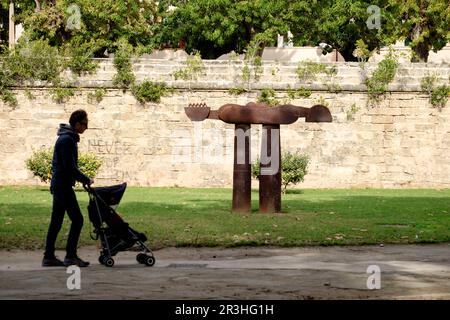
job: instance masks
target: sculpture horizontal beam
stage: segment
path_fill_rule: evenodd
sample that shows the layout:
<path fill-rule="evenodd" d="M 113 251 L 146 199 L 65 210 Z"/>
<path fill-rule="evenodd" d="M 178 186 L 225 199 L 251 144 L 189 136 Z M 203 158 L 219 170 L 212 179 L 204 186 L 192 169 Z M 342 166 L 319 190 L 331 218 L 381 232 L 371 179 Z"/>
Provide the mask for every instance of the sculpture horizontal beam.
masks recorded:
<path fill-rule="evenodd" d="M 270 125 L 291 124 L 297 121 L 299 117 L 304 117 L 306 122 L 332 122 L 332 117 L 329 109 L 322 105 L 316 105 L 310 108 L 301 107 L 288 104 L 276 106 L 272 107 L 263 103 L 257 103 L 251 102 L 246 105 L 230 104 L 226 104 L 222 106 L 217 110 L 212 110 L 204 104 L 192 104 L 185 108 L 185 112 L 192 121 L 202 121 L 206 119 L 222 120 L 227 123 L 236 124 L 259 124 Z"/>

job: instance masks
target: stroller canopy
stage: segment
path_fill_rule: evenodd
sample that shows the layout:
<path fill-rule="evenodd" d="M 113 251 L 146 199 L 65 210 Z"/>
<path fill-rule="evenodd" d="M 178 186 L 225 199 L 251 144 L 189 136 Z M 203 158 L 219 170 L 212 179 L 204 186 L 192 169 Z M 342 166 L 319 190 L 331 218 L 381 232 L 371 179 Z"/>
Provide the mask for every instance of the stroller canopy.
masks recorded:
<path fill-rule="evenodd" d="M 119 204 L 125 191 L 127 184 L 128 183 L 121 183 L 123 184 L 106 187 L 99 187 L 93 188 L 93 190 L 96 194 L 98 196 L 108 205 L 112 206 L 117 205 Z"/>

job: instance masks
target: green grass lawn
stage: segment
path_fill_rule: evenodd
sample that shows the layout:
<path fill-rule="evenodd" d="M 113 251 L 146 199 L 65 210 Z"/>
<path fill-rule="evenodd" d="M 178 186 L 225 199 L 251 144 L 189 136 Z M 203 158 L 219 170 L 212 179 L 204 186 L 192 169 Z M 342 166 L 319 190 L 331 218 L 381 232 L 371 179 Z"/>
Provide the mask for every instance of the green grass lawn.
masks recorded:
<path fill-rule="evenodd" d="M 348 245 L 390 243 L 450 242 L 450 190 L 380 190 L 376 189 L 340 190 L 292 190 L 283 196 L 283 214 L 258 214 L 258 190 L 252 192 L 253 213 L 247 215 L 231 213 L 231 189 L 143 188 L 130 188 L 125 193 L 118 211 L 133 228 L 148 235 L 150 247 L 157 248 L 172 246 L 225 246 L 258 245 L 294 246 L 313 245 Z M 27 187 L 0 187 L 0 248 L 42 249 L 50 217 L 52 198 L 47 188 Z M 91 245 L 97 243 L 89 237 L 92 227 L 87 216 L 88 195 L 83 191 L 78 191 L 77 196 L 85 218 L 85 223 L 79 245 Z M 69 220 L 67 215 L 57 243 L 58 248 L 64 248 L 68 232 Z"/>

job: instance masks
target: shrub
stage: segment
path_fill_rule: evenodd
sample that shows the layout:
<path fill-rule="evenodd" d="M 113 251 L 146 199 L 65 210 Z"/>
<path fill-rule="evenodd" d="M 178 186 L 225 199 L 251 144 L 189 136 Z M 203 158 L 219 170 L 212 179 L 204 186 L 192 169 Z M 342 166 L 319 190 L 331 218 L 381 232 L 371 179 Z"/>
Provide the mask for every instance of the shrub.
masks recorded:
<path fill-rule="evenodd" d="M 371 51 L 368 48 L 367 44 L 361 39 L 360 39 L 356 41 L 356 48 L 354 52 L 354 54 L 358 59 L 359 62 L 363 62 L 368 60 L 369 59 L 371 55 Z"/>
<path fill-rule="evenodd" d="M 8 51 L 0 57 L 1 61 L 0 78 L 0 99 L 7 103 L 13 107 L 17 106 L 17 100 L 15 95 L 11 88 L 14 86 L 24 82 L 28 82 L 32 83 L 37 80 L 50 82 L 54 84 L 60 82 L 59 74 L 62 70 L 61 58 L 57 49 L 50 46 L 47 41 L 43 40 L 30 41 L 30 42 L 19 40 L 14 50 Z"/>
<path fill-rule="evenodd" d="M 337 74 L 337 70 L 334 66 L 330 67 L 322 63 L 317 63 L 312 61 L 306 60 L 308 61 L 303 61 L 299 62 L 296 72 L 299 80 L 302 81 L 313 81 L 317 79 L 318 74 L 324 74 L 330 77 Z"/>
<path fill-rule="evenodd" d="M 240 87 L 233 87 L 235 88 L 230 88 L 228 91 L 229 94 L 232 95 L 240 95 L 245 93 L 249 91 L 244 88 Z"/>
<path fill-rule="evenodd" d="M 75 95 L 75 90 L 74 88 L 62 87 L 57 86 L 50 89 L 50 93 L 52 97 L 53 100 L 58 103 L 64 103 L 69 98 Z"/>
<path fill-rule="evenodd" d="M 433 91 L 438 80 L 438 77 L 436 73 L 431 73 L 433 74 L 428 74 L 423 78 L 421 80 L 421 88 L 423 92 L 425 92 L 429 95 L 431 95 Z"/>
<path fill-rule="evenodd" d="M 30 158 L 26 160 L 26 166 L 34 175 L 38 177 L 44 182 L 50 182 L 52 175 L 52 168 L 53 148 L 51 149 L 43 149 L 33 152 L 33 154 Z M 78 165 L 81 172 L 82 172 L 91 178 L 94 178 L 97 174 L 102 162 L 95 154 L 89 153 L 80 153 L 78 161 Z"/>
<path fill-rule="evenodd" d="M 293 153 L 289 152 L 285 152 L 282 154 L 281 165 L 282 190 L 285 194 L 288 184 L 296 184 L 304 181 L 304 178 L 307 173 L 307 167 L 309 163 L 309 155 L 303 155 L 297 152 Z M 254 178 L 259 179 L 260 173 L 260 162 L 259 157 L 256 162 L 251 165 L 251 173 Z"/>
<path fill-rule="evenodd" d="M 265 103 L 269 105 L 270 106 L 275 106 L 279 104 L 280 103 L 276 98 L 276 94 L 275 90 L 271 89 L 262 89 L 259 94 L 257 98 L 257 102 L 261 103 Z"/>
<path fill-rule="evenodd" d="M 145 80 L 141 84 L 132 86 L 132 92 L 135 97 L 140 103 L 151 102 L 160 103 L 161 97 L 165 95 L 169 90 L 165 83 L 155 83 Z"/>
<path fill-rule="evenodd" d="M 311 90 L 304 87 L 301 87 L 297 89 L 293 89 L 289 86 L 287 90 L 287 92 L 288 98 L 293 100 L 298 98 L 300 97 L 304 97 L 306 98 L 311 96 L 312 92 Z"/>
<path fill-rule="evenodd" d="M 175 79 L 176 80 L 181 79 L 187 81 L 187 80 L 191 80 L 196 81 L 198 77 L 204 74 L 205 74 L 205 68 L 199 52 L 195 52 L 195 53 L 189 56 L 186 61 L 186 68 L 175 71 L 172 75 Z"/>
<path fill-rule="evenodd" d="M 430 101 L 433 106 L 438 108 L 440 109 L 444 107 L 446 105 L 450 95 L 450 87 L 444 85 L 439 87 L 432 91 L 430 98 Z"/>
<path fill-rule="evenodd" d="M 116 68 L 117 72 L 113 78 L 113 85 L 117 86 L 121 88 L 129 88 L 135 81 L 135 76 L 132 69 L 132 64 L 131 60 L 133 53 L 133 47 L 124 40 L 122 39 L 117 42 L 118 49 L 115 53 L 113 62 Z"/>
<path fill-rule="evenodd" d="M 101 159 L 96 155 L 92 153 L 80 153 L 78 161 L 78 166 L 79 164 L 80 171 L 87 175 L 88 177 L 93 178 L 97 175 L 102 163 Z"/>
<path fill-rule="evenodd" d="M 94 93 L 88 93 L 87 97 L 89 103 L 93 103 L 95 101 L 98 103 L 100 103 L 103 99 L 106 93 L 107 92 L 105 88 L 99 88 L 94 91 Z"/>
<path fill-rule="evenodd" d="M 70 44 L 65 44 L 61 49 L 62 54 L 65 58 L 64 63 L 64 67 L 69 69 L 77 75 L 90 74 L 94 73 L 98 67 L 98 63 L 92 59 L 94 56 L 95 51 L 99 49 L 99 44 L 92 41 L 83 43 L 81 41 L 79 38 L 73 38 Z"/>
<path fill-rule="evenodd" d="M 382 98 L 386 92 L 388 88 L 389 83 L 393 81 L 395 77 L 399 65 L 397 55 L 396 57 L 394 53 L 391 49 L 389 54 L 382 60 L 378 63 L 377 69 L 373 73 L 371 78 L 366 79 L 365 83 L 367 87 L 368 97 L 368 101 L 369 105 L 380 102 Z"/>
<path fill-rule="evenodd" d="M 58 49 L 50 46 L 47 40 L 35 40 L 37 41 L 23 42 L 20 41 L 15 48 L 9 55 L 5 56 L 4 64 L 5 70 L 9 70 L 15 81 L 30 81 L 32 82 L 36 80 L 54 82 L 59 80 L 59 75 L 62 70 L 62 60 L 58 52 Z"/>
<path fill-rule="evenodd" d="M 44 149 L 39 151 L 34 151 L 33 155 L 28 159 L 26 161 L 26 166 L 28 170 L 32 171 L 35 176 L 39 177 L 42 182 L 50 182 L 52 175 L 51 166 L 53 154 L 53 149 Z"/>

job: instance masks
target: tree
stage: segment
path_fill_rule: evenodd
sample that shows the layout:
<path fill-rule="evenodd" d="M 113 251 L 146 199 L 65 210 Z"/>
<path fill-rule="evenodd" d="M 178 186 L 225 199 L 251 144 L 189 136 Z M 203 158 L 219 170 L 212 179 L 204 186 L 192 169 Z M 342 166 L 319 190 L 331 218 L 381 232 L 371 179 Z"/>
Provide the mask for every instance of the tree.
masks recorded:
<path fill-rule="evenodd" d="M 319 19 L 317 21 L 316 29 L 321 40 L 340 52 L 347 61 L 353 61 L 357 59 L 352 55 L 356 47 L 356 41 L 361 39 L 370 51 L 392 44 L 401 38 L 409 41 L 413 52 L 412 61 L 426 61 L 430 50 L 437 51 L 443 48 L 450 39 L 450 0 L 371 0 L 367 1 L 361 0 L 326 0 L 321 2 Z M 379 26 L 374 28 L 367 23 L 374 11 L 379 15 Z M 369 10 L 371 6 L 376 6 L 373 12 Z"/>
<path fill-rule="evenodd" d="M 157 43 L 160 47 L 168 46 L 177 47 L 180 41 L 186 43 L 186 51 L 191 52 L 198 49 L 203 58 L 216 58 L 222 54 L 227 53 L 233 50 L 241 54 L 257 36 L 261 48 L 268 44 L 273 44 L 276 40 L 277 33 L 284 33 L 288 31 L 288 27 L 283 17 L 286 13 L 287 0 L 274 1 L 268 0 L 240 1 L 228 0 L 191 0 L 186 2 L 178 1 L 176 10 L 168 11 L 168 1 L 162 3 L 159 11 L 162 16 L 162 22 L 155 27 L 155 32 L 158 36 Z"/>
<path fill-rule="evenodd" d="M 348 61 L 357 60 L 353 55 L 357 39 L 363 39 L 370 51 L 395 41 L 387 32 L 393 28 L 369 29 L 366 22 L 370 15 L 367 10 L 370 5 L 376 4 L 381 6 L 381 18 L 385 24 L 392 24 L 392 15 L 385 9 L 388 5 L 388 0 L 375 1 L 371 0 L 327 0 L 291 1 L 287 0 L 273 1 L 266 0 L 244 1 L 222 0 L 192 0 L 187 2 L 177 2 L 177 9 L 168 13 L 162 10 L 163 22 L 157 26 L 156 34 L 160 36 L 160 44 L 168 44 L 175 47 L 181 39 L 186 40 L 188 52 L 197 49 L 201 52 L 203 57 L 213 58 L 233 50 L 240 53 L 253 41 L 259 42 L 261 51 L 265 45 L 274 45 L 278 34 L 286 34 L 289 29 L 294 35 L 293 41 L 296 46 L 317 45 L 321 42 L 327 42 L 329 50 L 338 49 Z M 164 4 L 166 9 L 169 2 L 165 0 Z"/>
<path fill-rule="evenodd" d="M 52 46 L 64 48 L 69 51 L 81 48 L 92 51 L 94 57 L 102 57 L 105 51 L 114 52 L 117 48 L 118 39 L 124 39 L 140 52 L 147 52 L 151 51 L 152 35 L 152 24 L 154 23 L 156 6 L 154 0 L 105 0 L 101 1 L 89 0 L 70 0 L 48 1 L 37 0 L 33 3 L 32 10 L 28 9 L 18 16 L 18 20 L 23 22 L 26 32 L 26 36 L 29 40 L 42 39 L 48 39 Z"/>
<path fill-rule="evenodd" d="M 396 37 L 392 32 L 395 19 L 389 9 L 388 1 L 382 0 L 326 0 L 321 2 L 320 6 L 317 8 L 318 14 L 315 18 L 316 23 L 314 28 L 320 41 L 328 44 L 328 51 L 335 49 L 340 52 L 346 61 L 357 61 L 358 57 L 354 56 L 354 52 L 356 48 L 357 41 L 361 39 L 370 51 L 376 50 L 383 46 L 390 45 L 396 41 Z M 375 10 L 375 20 L 371 21 Z"/>
<path fill-rule="evenodd" d="M 393 33 L 398 37 L 410 41 L 409 45 L 413 52 L 412 62 L 416 62 L 420 61 L 425 62 L 427 61 L 430 49 L 436 52 L 444 47 L 450 40 L 450 0 L 405 0 L 399 1 L 390 0 L 390 9 L 393 15 L 399 17 Z"/>

